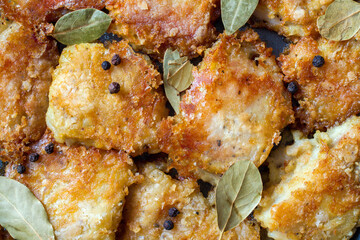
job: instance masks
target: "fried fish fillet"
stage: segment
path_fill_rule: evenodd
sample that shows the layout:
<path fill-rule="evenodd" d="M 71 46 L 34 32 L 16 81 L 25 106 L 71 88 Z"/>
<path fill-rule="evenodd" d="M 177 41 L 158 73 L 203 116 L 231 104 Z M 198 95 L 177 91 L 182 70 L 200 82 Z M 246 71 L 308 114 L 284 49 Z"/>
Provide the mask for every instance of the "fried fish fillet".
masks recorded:
<path fill-rule="evenodd" d="M 149 240 L 166 239 L 175 239 L 179 240 L 196 239 L 203 239 L 214 240 L 219 238 L 220 232 L 217 227 L 217 223 L 215 205 L 215 195 L 214 190 L 210 192 L 206 199 L 200 191 L 199 187 L 194 179 L 185 179 L 181 181 L 172 178 L 161 171 L 161 167 L 158 162 L 156 164 L 152 163 L 148 163 L 142 166 L 140 171 L 144 176 L 144 181 L 140 184 L 134 185 L 129 188 L 129 192 L 124 209 L 124 227 L 122 231 L 119 235 L 119 239 L 145 239 Z M 243 239 L 251 240 L 260 239 L 259 233 L 260 229 L 255 220 L 246 220 L 234 229 L 225 233 L 222 239 Z M 166 220 L 170 220 L 174 223 L 174 228 L 170 230 L 166 230 L 163 225 Z M 175 207 L 180 213 L 174 217 L 169 217 L 169 209 Z"/>
<path fill-rule="evenodd" d="M 263 227 L 268 228 L 270 237 L 277 239 L 333 239 L 349 239 L 353 233 L 355 228 L 360 222 L 360 117 L 353 116 L 342 124 L 332 128 L 325 132 L 317 132 L 312 139 L 307 139 L 297 130 L 294 135 L 295 140 L 293 145 L 275 150 L 282 152 L 278 156 L 284 155 L 282 160 L 276 159 L 282 164 L 270 166 L 270 171 L 280 172 L 282 176 L 279 183 L 273 183 L 264 191 L 260 206 L 255 212 L 256 219 L 260 221 Z"/>
<path fill-rule="evenodd" d="M 70 10 L 75 10 L 85 8 L 95 8 L 100 9 L 104 8 L 104 0 L 0 0 L 0 8 L 2 8 L 3 12 L 7 17 L 11 19 L 19 22 L 28 27 L 38 26 L 44 23 L 49 22 L 56 21 L 59 17 L 65 13 Z"/>
<path fill-rule="evenodd" d="M 109 29 L 130 42 L 135 49 L 144 51 L 149 54 L 154 54 L 161 58 L 167 48 L 178 49 L 182 55 L 195 56 L 205 50 L 215 39 L 215 29 L 210 22 L 218 17 L 219 13 L 217 6 L 219 6 L 219 0 L 182 0 L 178 1 L 168 0 L 108 0 L 105 7 L 110 11 L 110 15 L 115 21 Z"/>
<path fill-rule="evenodd" d="M 360 43 L 356 40 L 352 40 L 340 42 L 330 41 L 322 38 L 315 40 L 309 36 L 301 39 L 297 44 L 291 46 L 289 52 L 283 55 L 279 58 L 282 70 L 285 75 L 285 81 L 290 82 L 295 81 L 299 86 L 299 90 L 294 96 L 298 101 L 300 106 L 295 109 L 295 114 L 303 128 L 304 132 L 310 132 L 315 129 L 325 130 L 327 128 L 332 126 L 336 123 L 342 122 L 350 116 L 360 113 L 360 66 L 358 63 L 360 60 Z M 313 60 L 316 55 L 322 56 L 326 63 L 320 67 L 313 66 Z"/>
<path fill-rule="evenodd" d="M 168 112 L 165 106 L 165 97 L 158 87 L 162 82 L 159 74 L 149 62 L 141 55 L 134 52 L 127 42 L 123 41 L 112 45 L 106 50 L 102 44 L 81 44 L 68 47 L 64 49 L 60 58 L 60 63 L 54 72 L 49 96 L 50 102 L 46 117 L 46 121 L 48 126 L 54 134 L 56 141 L 69 144 L 78 143 L 103 149 L 113 149 L 123 150 L 134 155 L 142 154 L 144 151 L 155 152 L 159 151 L 156 135 L 156 131 L 162 118 L 167 116 Z M 105 61 L 111 61 L 115 54 L 119 55 L 122 62 L 118 65 L 111 65 L 110 69 L 104 70 L 101 65 Z M 108 87 L 112 82 L 116 82 L 121 86 L 118 93 L 111 94 Z"/>
<path fill-rule="evenodd" d="M 293 121 L 290 97 L 282 82 L 283 77 L 271 53 L 271 49 L 267 49 L 264 43 L 259 40 L 258 36 L 254 31 L 249 29 L 238 36 L 221 35 L 217 43 L 207 51 L 199 68 L 193 70 L 194 80 L 191 87 L 181 100 L 180 113 L 163 121 L 158 133 L 162 151 L 169 154 L 175 168 L 183 175 L 187 175 L 198 167 L 213 173 L 223 173 L 235 162 L 242 159 L 249 159 L 259 166 L 267 157 L 274 144 L 278 143 L 280 139 L 280 130 Z"/>
<path fill-rule="evenodd" d="M 325 13 L 327 7 L 335 0 L 260 0 L 258 5 L 254 13 L 255 19 L 255 26 L 264 26 L 276 31 L 285 36 L 295 38 L 305 36 L 318 36 L 317 22 L 317 18 Z"/>
<path fill-rule="evenodd" d="M 3 160 L 21 162 L 23 157 L 22 153 L 28 143 L 39 140 L 46 128 L 45 115 L 48 105 L 48 94 L 51 81 L 51 73 L 58 62 L 58 54 L 55 42 L 41 38 L 33 32 L 15 22 L 10 24 L 2 21 L 2 31 L 0 34 L 0 132 L 0 156 Z"/>
<path fill-rule="evenodd" d="M 40 159 L 36 162 L 29 162 L 25 165 L 27 170 L 24 174 L 18 174 L 13 168 L 15 164 L 9 164 L 5 175 L 26 185 L 43 204 L 48 214 L 50 222 L 54 228 L 56 239 L 115 239 L 115 233 L 122 216 L 122 210 L 124 205 L 125 197 L 128 193 L 128 186 L 139 180 L 140 176 L 135 176 L 133 163 L 129 156 L 123 152 L 105 151 L 93 148 L 86 149 L 85 147 L 66 147 L 65 145 L 55 144 L 54 149 L 54 153 L 46 154 L 44 148 L 50 143 L 55 143 L 49 135 L 45 135 L 40 141 L 32 146 L 32 152 L 40 154 Z"/>

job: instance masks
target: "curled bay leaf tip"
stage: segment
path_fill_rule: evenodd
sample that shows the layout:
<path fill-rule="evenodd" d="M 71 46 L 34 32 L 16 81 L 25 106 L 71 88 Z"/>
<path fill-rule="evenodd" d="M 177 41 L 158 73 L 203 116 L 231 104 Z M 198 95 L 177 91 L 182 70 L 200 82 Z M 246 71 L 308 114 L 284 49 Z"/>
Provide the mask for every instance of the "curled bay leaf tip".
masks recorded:
<path fill-rule="evenodd" d="M 220 240 L 224 232 L 236 227 L 251 213 L 260 202 L 263 188 L 260 172 L 256 166 L 250 161 L 239 161 L 234 164 L 227 170 L 218 183 L 216 190 L 216 205 L 218 226 L 221 233 L 219 238 Z"/>

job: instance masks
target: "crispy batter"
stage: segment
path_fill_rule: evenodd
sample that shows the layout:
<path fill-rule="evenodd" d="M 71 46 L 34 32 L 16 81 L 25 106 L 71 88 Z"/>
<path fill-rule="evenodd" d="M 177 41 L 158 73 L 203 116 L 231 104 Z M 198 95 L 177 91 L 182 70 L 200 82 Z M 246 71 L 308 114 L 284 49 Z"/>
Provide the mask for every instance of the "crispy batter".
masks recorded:
<path fill-rule="evenodd" d="M 40 139 L 46 128 L 45 119 L 45 115 L 48 104 L 48 93 L 51 82 L 51 73 L 58 60 L 58 55 L 55 42 L 40 38 L 32 32 L 17 23 L 8 24 L 6 29 L 1 32 L 0 37 L 0 127 L 0 158 L 10 161 L 21 161 L 23 152 L 26 144 Z"/>
<path fill-rule="evenodd" d="M 205 50 L 215 39 L 215 28 L 211 25 L 212 20 L 217 18 L 219 12 L 216 6 L 219 5 L 219 0 L 182 0 L 180 1 L 168 0 L 107 0 L 106 8 L 110 10 L 110 15 L 115 21 L 109 29 L 118 34 L 129 41 L 135 49 L 143 51 L 150 54 L 154 54 L 161 58 L 167 48 L 176 48 L 184 55 L 195 56 Z"/>
<path fill-rule="evenodd" d="M 144 182 L 140 184 L 130 187 L 124 210 L 124 227 L 123 231 L 120 235 L 119 239 L 146 239 L 150 240 L 165 239 L 175 239 L 179 240 L 196 239 L 204 239 L 213 240 L 218 239 L 220 232 L 217 226 L 215 203 L 215 195 L 214 191 L 209 192 L 209 196 L 205 198 L 200 191 L 198 185 L 194 179 L 185 179 L 181 181 L 173 179 L 161 171 L 161 166 L 158 161 L 156 164 L 148 163 L 142 166 L 140 171 L 144 176 Z M 246 220 L 234 229 L 225 233 L 222 239 L 243 239 L 251 240 L 260 239 L 259 232 L 259 226 L 255 221 Z M 181 213 L 175 217 L 168 217 L 168 210 L 173 207 L 177 208 Z M 165 220 L 171 220 L 174 224 L 173 230 L 165 230 L 163 224 Z"/>
<path fill-rule="evenodd" d="M 278 149 L 285 158 L 282 165 L 277 166 L 281 170 L 270 168 L 270 171 L 280 171 L 282 176 L 279 184 L 273 183 L 263 194 L 263 198 L 257 211 L 255 211 L 255 216 L 263 226 L 269 228 L 269 236 L 275 239 L 349 239 L 360 219 L 360 117 L 352 117 L 341 125 L 330 129 L 326 132 L 317 132 L 312 139 L 307 139 L 298 130 L 294 135 L 295 141 L 293 145 Z"/>
<path fill-rule="evenodd" d="M 134 53 L 127 42 L 123 41 L 112 45 L 106 50 L 102 44 L 82 44 L 70 46 L 63 50 L 59 65 L 54 72 L 49 96 L 50 102 L 46 118 L 47 124 L 54 134 L 55 139 L 59 142 L 69 144 L 78 143 L 99 148 L 124 150 L 133 155 L 138 155 L 145 151 L 158 153 L 159 149 L 155 133 L 162 118 L 166 116 L 168 112 L 165 106 L 165 98 L 158 88 L 162 81 L 160 75 L 142 55 Z M 121 57 L 121 63 L 116 66 L 112 65 L 109 70 L 104 70 L 101 65 L 103 61 L 110 61 L 116 53 Z M 120 92 L 111 95 L 108 89 L 111 82 L 118 82 L 120 86 Z"/>
<path fill-rule="evenodd" d="M 309 132 L 315 129 L 323 130 L 345 120 L 349 116 L 356 114 L 360 112 L 360 66 L 358 63 L 360 60 L 360 43 L 355 40 L 340 42 L 328 41 L 322 38 L 316 41 L 310 37 L 303 38 L 295 45 L 291 45 L 288 55 L 282 55 L 279 59 L 287 82 L 295 81 L 299 84 L 300 89 L 294 96 L 299 102 L 300 106 L 295 109 L 295 113 L 305 132 Z M 325 60 L 325 64 L 321 67 L 314 67 L 312 64 L 313 58 L 317 55 L 322 56 Z"/>
<path fill-rule="evenodd" d="M 317 22 L 317 18 L 325 13 L 327 6 L 335 0 L 260 0 L 258 5 L 254 14 L 256 20 L 254 26 L 264 26 L 276 31 L 285 36 L 294 38 L 304 36 L 318 36 Z"/>
<path fill-rule="evenodd" d="M 10 163 L 7 168 L 6 176 L 14 179 L 26 185 L 44 205 L 58 240 L 65 239 L 115 239 L 115 232 L 121 219 L 125 197 L 128 193 L 128 186 L 139 180 L 139 176 L 134 176 L 134 167 L 132 161 L 128 155 L 123 152 L 107 151 L 100 150 L 93 148 L 86 149 L 85 147 L 69 147 L 59 144 L 55 144 L 55 152 L 51 154 L 45 154 L 44 147 L 54 140 L 49 135 L 45 135 L 40 141 L 32 146 L 32 151 L 41 154 L 40 159 L 34 163 L 29 162 L 25 165 L 27 170 L 25 174 L 19 174 L 13 169 L 14 165 Z"/>
<path fill-rule="evenodd" d="M 0 8 L 2 8 L 4 13 L 7 17 L 11 19 L 19 22 L 29 27 L 41 25 L 43 23 L 56 21 L 58 18 L 69 10 L 75 10 L 85 8 L 95 8 L 100 9 L 104 8 L 104 0 L 0 0 Z"/>
<path fill-rule="evenodd" d="M 236 161 L 240 159 L 249 159 L 259 166 L 267 157 L 274 144 L 280 140 L 280 130 L 293 121 L 293 113 L 291 109 L 290 97 L 284 87 L 282 81 L 283 77 L 271 53 L 271 49 L 265 48 L 265 44 L 260 41 L 257 34 L 250 29 L 241 34 L 239 39 L 234 36 L 221 35 L 220 39 L 212 48 L 208 50 L 199 69 L 194 69 L 193 74 L 195 79 L 190 90 L 187 91 L 182 100 L 180 114 L 163 121 L 159 133 L 162 150 L 167 153 L 173 161 L 173 165 L 182 175 L 187 175 L 198 167 L 214 173 L 223 173 Z"/>

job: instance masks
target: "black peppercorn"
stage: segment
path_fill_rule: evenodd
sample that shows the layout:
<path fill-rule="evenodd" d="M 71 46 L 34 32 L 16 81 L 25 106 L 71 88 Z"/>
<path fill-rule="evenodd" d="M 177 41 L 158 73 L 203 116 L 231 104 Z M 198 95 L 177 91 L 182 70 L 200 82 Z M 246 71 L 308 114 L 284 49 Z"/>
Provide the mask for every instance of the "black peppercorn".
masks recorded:
<path fill-rule="evenodd" d="M 104 61 L 104 63 L 103 61 L 101 65 L 104 70 L 106 70 L 110 69 L 111 65 L 108 61 Z"/>
<path fill-rule="evenodd" d="M 175 168 L 171 168 L 168 173 L 165 173 L 170 176 L 174 179 L 178 179 L 178 173 L 176 169 Z"/>
<path fill-rule="evenodd" d="M 36 162 L 39 158 L 39 154 L 37 153 L 31 153 L 29 156 L 29 161 L 32 162 Z"/>
<path fill-rule="evenodd" d="M 108 88 L 110 93 L 110 94 L 114 94 L 119 92 L 120 90 L 120 84 L 116 82 L 112 82 L 109 86 Z"/>
<path fill-rule="evenodd" d="M 119 55 L 117 54 L 116 54 L 112 57 L 111 61 L 111 65 L 112 64 L 115 66 L 119 65 L 121 63 L 121 59 Z"/>
<path fill-rule="evenodd" d="M 49 143 L 49 144 L 45 146 L 45 152 L 48 154 L 50 154 L 54 152 L 54 144 L 53 143 Z"/>
<path fill-rule="evenodd" d="M 290 82 L 287 87 L 287 89 L 291 94 L 295 94 L 298 90 L 299 89 L 298 86 L 297 82 L 293 81 L 294 82 Z"/>
<path fill-rule="evenodd" d="M 320 67 L 324 65 L 325 61 L 323 57 L 319 55 L 318 55 L 314 57 L 312 62 L 313 66 L 318 67 Z"/>
<path fill-rule="evenodd" d="M 172 221 L 170 220 L 166 220 L 163 225 L 166 230 L 170 230 L 174 228 L 174 225 Z"/>
<path fill-rule="evenodd" d="M 23 174 L 24 173 L 26 169 L 25 166 L 24 166 L 20 164 L 20 165 L 17 166 L 17 171 L 19 174 Z"/>
<path fill-rule="evenodd" d="M 170 217 L 176 217 L 179 213 L 180 215 L 180 211 L 174 207 L 173 207 L 169 209 L 168 214 Z"/>

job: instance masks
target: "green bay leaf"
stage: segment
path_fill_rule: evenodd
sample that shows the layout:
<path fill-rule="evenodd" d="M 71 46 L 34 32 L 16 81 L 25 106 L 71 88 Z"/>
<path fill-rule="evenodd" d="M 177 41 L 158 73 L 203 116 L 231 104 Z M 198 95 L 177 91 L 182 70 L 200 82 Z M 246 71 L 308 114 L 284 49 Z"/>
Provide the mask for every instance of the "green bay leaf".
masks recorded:
<path fill-rule="evenodd" d="M 356 2 L 352 0 L 334 0 L 328 7 L 324 15 L 319 17 L 317 23 L 319 30 L 320 34 L 325 38 L 332 40 L 339 41 L 348 40 L 352 38 L 360 29 L 360 3 Z"/>
<path fill-rule="evenodd" d="M 46 212 L 42 204 L 26 186 L 14 180 L 0 176 L 0 225 L 5 227 L 12 237 L 19 240 L 48 240 L 55 239 L 52 225 L 50 223 Z"/>
<path fill-rule="evenodd" d="M 52 36 L 57 40 L 65 45 L 69 45 L 83 43 L 91 42 L 97 39 L 106 32 L 111 22 L 111 18 L 103 12 L 96 9 L 83 9 L 72 12 L 67 14 L 63 16 L 56 22 L 55 26 L 55 30 Z"/>
<path fill-rule="evenodd" d="M 232 34 L 235 32 L 247 22 L 255 10 L 258 4 L 259 0 L 221 0 L 221 16 L 225 29 L 227 33 Z"/>
<path fill-rule="evenodd" d="M 219 182 L 216 189 L 216 205 L 218 224 L 221 234 L 220 239 L 222 236 L 223 232 L 230 230 L 240 224 L 254 209 L 258 205 L 260 201 L 263 187 L 260 173 L 256 166 L 250 161 L 239 161 L 234 164 L 224 173 Z"/>

